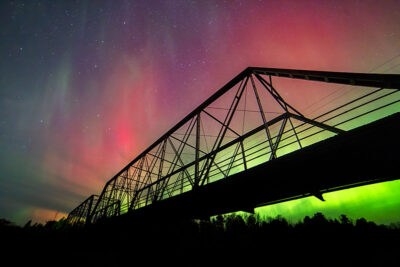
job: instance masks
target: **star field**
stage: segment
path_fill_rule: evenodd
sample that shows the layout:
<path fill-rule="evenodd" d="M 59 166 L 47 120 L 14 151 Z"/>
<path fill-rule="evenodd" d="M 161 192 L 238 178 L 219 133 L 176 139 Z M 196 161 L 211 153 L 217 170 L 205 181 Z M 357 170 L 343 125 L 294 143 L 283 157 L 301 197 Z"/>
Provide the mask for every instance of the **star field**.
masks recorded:
<path fill-rule="evenodd" d="M 77 1 L 0 1 L 0 215 L 22 224 L 30 218 L 41 221 L 62 217 L 89 195 L 100 192 L 105 182 L 166 131 L 219 88 L 246 67 L 254 66 L 360 72 L 399 73 L 400 23 L 400 1 L 394 1 L 195 1 L 176 0 L 172 1 Z"/>

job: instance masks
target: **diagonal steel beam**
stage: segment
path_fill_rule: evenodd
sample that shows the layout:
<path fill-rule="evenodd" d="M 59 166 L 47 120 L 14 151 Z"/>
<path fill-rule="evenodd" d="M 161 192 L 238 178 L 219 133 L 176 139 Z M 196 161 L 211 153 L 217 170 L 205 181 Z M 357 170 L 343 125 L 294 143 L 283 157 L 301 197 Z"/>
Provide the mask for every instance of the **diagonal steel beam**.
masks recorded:
<path fill-rule="evenodd" d="M 224 122 L 225 127 L 222 127 L 218 135 L 220 137 L 218 141 L 218 137 L 215 143 L 212 150 L 217 149 L 220 147 L 227 131 L 231 121 L 234 115 L 240 100 L 245 88 L 246 88 L 249 77 L 247 76 L 244 82 L 244 84 L 241 83 L 232 103 L 230 109 L 230 111 L 228 112 Z M 207 162 L 209 162 L 209 164 L 206 163 L 202 173 L 201 176 L 202 179 L 201 184 L 202 185 L 204 184 L 208 176 L 210 170 L 215 159 L 216 155 L 217 154 L 212 154 L 211 157 L 207 158 Z M 206 170 L 205 172 L 203 171 Z"/>
<path fill-rule="evenodd" d="M 288 113 L 289 116 L 293 118 L 304 122 L 320 128 L 339 134 L 346 132 L 346 131 L 340 129 L 323 123 L 318 122 L 314 120 L 309 119 L 305 117 L 299 116 L 295 114 L 291 113 Z"/>
<path fill-rule="evenodd" d="M 260 98 L 259 97 L 255 83 L 253 78 L 252 75 L 250 77 L 254 93 L 256 97 L 257 103 L 259 108 L 263 123 L 265 126 L 266 124 L 265 129 L 267 136 L 268 141 L 271 149 L 271 152 L 272 158 L 276 158 L 275 152 L 273 150 L 273 143 L 271 135 L 268 127 L 266 123 L 267 123 L 267 119 L 266 119 L 265 115 Z"/>

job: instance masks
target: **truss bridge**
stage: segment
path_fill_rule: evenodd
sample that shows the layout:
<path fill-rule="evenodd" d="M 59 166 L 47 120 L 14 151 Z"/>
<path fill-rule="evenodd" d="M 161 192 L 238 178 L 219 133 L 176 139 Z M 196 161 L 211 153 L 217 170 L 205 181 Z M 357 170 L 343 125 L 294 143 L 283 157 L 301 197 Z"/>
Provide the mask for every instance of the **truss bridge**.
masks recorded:
<path fill-rule="evenodd" d="M 73 224 L 94 223 L 101 219 L 119 216 L 141 217 L 159 214 L 174 214 L 196 219 L 235 211 L 252 211 L 257 207 L 310 196 L 314 196 L 324 201 L 323 193 L 368 184 L 399 179 L 400 157 L 396 154 L 400 149 L 400 74 L 374 74 L 249 67 L 236 76 L 163 135 L 107 182 L 99 195 L 92 195 L 70 212 L 66 222 Z M 320 90 L 325 90 L 317 102 L 308 103 Z"/>

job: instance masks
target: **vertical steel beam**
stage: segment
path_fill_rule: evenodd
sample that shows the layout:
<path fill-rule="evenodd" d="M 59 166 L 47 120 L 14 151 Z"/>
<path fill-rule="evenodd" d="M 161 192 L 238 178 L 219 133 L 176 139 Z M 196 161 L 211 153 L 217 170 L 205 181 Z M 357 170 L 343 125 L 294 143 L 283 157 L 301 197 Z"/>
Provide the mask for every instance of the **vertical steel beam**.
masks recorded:
<path fill-rule="evenodd" d="M 196 126 L 196 140 L 195 159 L 195 184 L 198 184 L 199 182 L 199 161 L 200 143 L 200 134 L 201 118 L 201 114 L 200 111 L 197 115 Z"/>
<path fill-rule="evenodd" d="M 93 203 L 94 196 L 93 194 L 90 198 L 88 207 L 85 221 L 85 224 L 89 224 L 90 216 Z"/>
<path fill-rule="evenodd" d="M 160 180 L 163 176 L 163 170 L 165 154 L 166 150 L 166 146 L 167 142 L 169 139 L 167 138 L 163 141 L 162 145 L 160 159 L 158 174 L 158 180 Z M 153 202 L 158 200 L 159 192 L 161 192 L 163 185 L 163 183 L 157 183 L 153 200 Z M 161 196 L 160 197 L 161 199 Z"/>
<path fill-rule="evenodd" d="M 245 170 L 247 170 L 247 166 L 245 152 L 243 142 L 243 140 L 240 140 L 241 149 L 242 151 L 242 155 L 244 167 Z"/>

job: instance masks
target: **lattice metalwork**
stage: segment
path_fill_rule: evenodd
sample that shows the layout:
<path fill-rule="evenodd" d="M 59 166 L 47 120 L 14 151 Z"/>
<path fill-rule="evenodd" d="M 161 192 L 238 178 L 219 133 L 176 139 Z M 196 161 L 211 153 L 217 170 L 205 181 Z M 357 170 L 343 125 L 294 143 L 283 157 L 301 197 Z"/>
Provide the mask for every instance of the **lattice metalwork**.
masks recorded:
<path fill-rule="evenodd" d="M 85 207 L 87 200 L 74 210 L 68 218 L 79 218 L 74 221 L 94 222 L 101 218 L 120 215 L 206 185 L 221 179 L 226 179 L 231 175 L 243 171 L 319 141 L 341 133 L 358 125 L 351 122 L 367 115 L 398 104 L 400 97 L 399 91 L 392 88 L 400 88 L 400 75 L 361 74 L 256 68 L 247 68 L 193 111 L 107 182 L 98 200 L 90 203 L 95 203 L 93 209 Z M 279 93 L 272 81 L 272 76 L 342 84 L 354 86 L 364 86 L 373 87 L 347 102 L 311 118 L 307 117 L 289 103 Z"/>
<path fill-rule="evenodd" d="M 97 201 L 99 196 L 97 195 L 92 195 L 84 201 L 77 207 L 72 211 L 69 214 L 65 222 L 68 224 L 73 225 L 85 224 L 87 221 L 91 213 L 93 208 Z"/>

